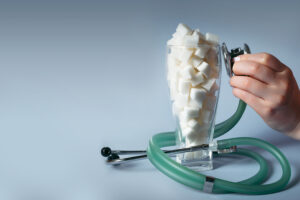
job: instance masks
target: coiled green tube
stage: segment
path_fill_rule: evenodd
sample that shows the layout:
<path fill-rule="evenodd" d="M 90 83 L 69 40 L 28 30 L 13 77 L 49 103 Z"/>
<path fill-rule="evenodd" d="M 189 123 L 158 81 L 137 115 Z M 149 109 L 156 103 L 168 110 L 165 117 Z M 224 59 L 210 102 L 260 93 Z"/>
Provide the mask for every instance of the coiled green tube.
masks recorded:
<path fill-rule="evenodd" d="M 289 163 L 285 156 L 280 151 L 280 150 L 273 145 L 259 139 L 245 137 L 241 138 L 226 139 L 218 141 L 218 148 L 221 149 L 230 147 L 236 145 L 253 145 L 264 149 L 271 153 L 279 162 L 282 168 L 282 175 L 280 179 L 274 183 L 263 185 L 259 185 L 264 181 L 267 176 L 267 165 L 265 160 L 258 154 L 245 149 L 239 149 L 235 154 L 245 155 L 254 159 L 260 164 L 260 170 L 253 177 L 239 182 L 232 182 L 216 178 L 214 182 L 213 193 L 220 193 L 231 192 L 249 194 L 266 194 L 278 192 L 285 188 L 291 176 L 291 171 Z M 176 181 L 190 187 L 200 190 L 202 190 L 206 176 L 181 165 L 167 156 L 160 148 L 170 146 L 176 145 L 175 132 L 168 132 L 154 135 L 151 139 L 147 151 L 147 155 L 152 164 L 160 171 Z M 217 125 L 215 138 L 229 131 L 240 119 L 245 109 L 246 104 L 240 100 L 238 108 L 234 115 L 224 122 Z"/>

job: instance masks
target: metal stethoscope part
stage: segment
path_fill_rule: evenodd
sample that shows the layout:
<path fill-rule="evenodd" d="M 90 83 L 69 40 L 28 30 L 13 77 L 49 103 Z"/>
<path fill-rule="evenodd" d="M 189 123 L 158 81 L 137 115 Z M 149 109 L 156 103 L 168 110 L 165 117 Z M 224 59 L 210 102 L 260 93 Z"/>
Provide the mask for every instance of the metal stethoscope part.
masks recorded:
<path fill-rule="evenodd" d="M 245 42 L 244 46 L 244 49 L 238 48 L 231 49 L 231 52 L 229 52 L 225 43 L 223 43 L 222 46 L 222 50 L 224 61 L 225 66 L 228 76 L 231 77 L 233 76 L 233 69 L 232 71 L 233 63 L 233 58 L 243 54 L 250 54 L 251 52 L 249 47 Z"/>
<path fill-rule="evenodd" d="M 141 160 L 147 158 L 147 151 L 143 150 L 134 150 L 130 151 L 126 150 L 127 151 L 121 150 L 112 150 L 108 147 L 103 147 L 101 150 L 101 154 L 103 157 L 107 157 L 107 159 L 106 163 L 112 165 L 117 165 L 130 162 L 130 161 L 134 161 Z M 215 152 L 219 154 L 224 153 L 229 153 L 236 152 L 236 146 L 233 146 L 229 148 L 222 149 L 218 149 L 215 147 L 208 144 L 201 144 L 203 145 L 198 145 L 186 148 L 182 148 L 170 150 L 164 150 L 164 153 L 168 154 L 169 156 L 173 156 L 179 154 L 189 152 L 193 152 L 203 150 L 207 150 L 211 149 L 214 153 Z M 120 158 L 119 155 L 128 155 L 131 154 L 143 154 L 141 155 L 123 158 Z"/>

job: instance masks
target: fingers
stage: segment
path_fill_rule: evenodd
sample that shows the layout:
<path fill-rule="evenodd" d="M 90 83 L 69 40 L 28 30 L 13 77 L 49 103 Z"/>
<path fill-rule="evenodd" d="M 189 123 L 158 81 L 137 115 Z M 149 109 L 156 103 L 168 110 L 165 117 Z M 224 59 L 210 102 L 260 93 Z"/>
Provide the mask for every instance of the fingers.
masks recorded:
<path fill-rule="evenodd" d="M 284 70 L 285 68 L 283 64 L 276 58 L 270 54 L 264 53 L 259 53 L 255 54 L 244 54 L 239 56 L 234 59 L 236 61 L 250 61 L 257 62 L 268 67 L 276 72 L 280 72 Z"/>
<path fill-rule="evenodd" d="M 257 62 L 250 61 L 246 60 L 240 60 L 242 61 L 235 62 L 233 66 L 233 71 L 235 75 L 247 75 L 252 77 L 260 81 L 267 83 L 271 83 L 275 81 L 275 75 L 276 75 L 274 71 L 268 67 L 264 65 Z"/>
<path fill-rule="evenodd" d="M 269 97 L 270 96 L 269 93 L 268 86 L 264 83 L 250 77 L 244 76 L 233 76 L 230 80 L 230 85 L 234 87 L 248 92 L 256 96 L 264 99 Z"/>
<path fill-rule="evenodd" d="M 237 88 L 233 88 L 233 95 L 242 100 L 254 109 L 259 115 L 263 115 L 264 114 L 265 106 L 264 100 L 244 90 Z"/>

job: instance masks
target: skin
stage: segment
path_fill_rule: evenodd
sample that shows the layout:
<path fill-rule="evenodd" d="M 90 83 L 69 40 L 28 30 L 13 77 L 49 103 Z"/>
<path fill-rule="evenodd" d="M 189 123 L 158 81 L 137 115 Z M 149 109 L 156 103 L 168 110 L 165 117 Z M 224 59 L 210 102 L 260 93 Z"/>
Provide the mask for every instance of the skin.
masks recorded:
<path fill-rule="evenodd" d="M 254 109 L 270 127 L 291 137 L 300 140 L 300 93 L 299 88 L 291 70 L 287 66 L 282 63 L 275 57 L 267 53 L 260 53 L 256 54 L 246 54 L 235 58 L 233 68 L 234 75 L 230 80 L 230 84 L 233 88 L 233 93 L 236 97 L 241 99 Z"/>

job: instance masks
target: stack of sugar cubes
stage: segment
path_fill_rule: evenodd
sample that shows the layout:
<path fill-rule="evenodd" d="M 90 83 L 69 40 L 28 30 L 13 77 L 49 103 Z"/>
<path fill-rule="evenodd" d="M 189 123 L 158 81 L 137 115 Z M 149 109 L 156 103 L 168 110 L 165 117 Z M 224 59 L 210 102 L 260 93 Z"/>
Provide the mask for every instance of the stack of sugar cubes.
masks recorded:
<path fill-rule="evenodd" d="M 209 141 L 211 127 L 214 122 L 214 117 L 216 104 L 219 88 L 218 84 L 219 76 L 218 43 L 218 36 L 210 33 L 203 34 L 197 29 L 193 30 L 183 24 L 179 24 L 173 36 L 167 43 L 169 50 L 167 60 L 167 77 L 170 90 L 170 94 L 172 102 L 173 113 L 178 119 L 180 131 L 180 136 L 179 138 L 183 146 L 188 147 L 205 143 Z M 201 158 L 201 152 L 191 152 L 184 155 L 186 160 L 193 159 Z"/>

